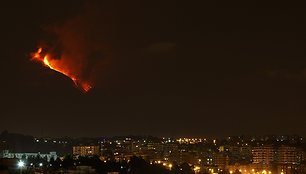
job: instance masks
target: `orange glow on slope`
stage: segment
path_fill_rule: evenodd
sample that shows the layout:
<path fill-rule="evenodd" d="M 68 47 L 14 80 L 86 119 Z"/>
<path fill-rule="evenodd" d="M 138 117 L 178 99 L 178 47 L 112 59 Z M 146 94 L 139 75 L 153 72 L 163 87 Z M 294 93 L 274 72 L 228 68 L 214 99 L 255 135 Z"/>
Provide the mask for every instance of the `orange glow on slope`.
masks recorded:
<path fill-rule="evenodd" d="M 77 87 L 78 87 L 84 92 L 88 92 L 92 87 L 90 84 L 79 79 L 74 75 L 70 73 L 69 69 L 62 68 L 64 67 L 60 64 L 59 60 L 50 58 L 50 55 L 48 54 L 43 55 L 42 52 L 42 48 L 39 48 L 36 52 L 32 54 L 32 60 L 34 60 L 38 61 L 42 63 L 46 66 L 53 70 L 63 74 L 71 79 Z"/>

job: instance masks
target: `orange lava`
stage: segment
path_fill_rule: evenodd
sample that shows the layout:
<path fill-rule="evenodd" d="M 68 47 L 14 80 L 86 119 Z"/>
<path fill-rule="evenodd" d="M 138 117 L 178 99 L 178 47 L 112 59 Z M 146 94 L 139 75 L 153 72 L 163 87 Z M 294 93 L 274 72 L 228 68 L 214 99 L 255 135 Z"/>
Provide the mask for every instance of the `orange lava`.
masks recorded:
<path fill-rule="evenodd" d="M 36 52 L 32 54 L 32 60 L 34 60 L 38 61 L 42 63 L 46 66 L 53 70 L 63 74 L 71 79 L 77 87 L 81 89 L 84 92 L 88 92 L 92 87 L 90 84 L 81 80 L 74 75 L 70 73 L 71 72 L 67 69 L 64 69 L 62 65 L 61 67 L 59 60 L 55 59 L 52 59 L 49 54 L 44 54 L 43 56 L 42 50 L 43 52 L 42 48 L 39 48 Z"/>

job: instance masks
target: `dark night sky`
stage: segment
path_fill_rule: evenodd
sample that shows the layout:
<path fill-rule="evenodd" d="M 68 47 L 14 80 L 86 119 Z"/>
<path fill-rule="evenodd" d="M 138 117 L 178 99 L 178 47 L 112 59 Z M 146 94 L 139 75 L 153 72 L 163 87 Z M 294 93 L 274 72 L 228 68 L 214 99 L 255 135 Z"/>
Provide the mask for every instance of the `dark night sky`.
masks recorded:
<path fill-rule="evenodd" d="M 213 1 L 204 3 L 188 2 L 181 4 L 176 1 L 87 1 L 61 0 L 50 1 L 36 0 L 18 1 L 1 2 L 1 43 L 0 47 L 1 67 L 1 113 L 0 131 L 6 129 L 10 131 L 41 136 L 102 136 L 125 135 L 190 136 L 221 136 L 247 134 L 299 134 L 306 137 L 306 35 L 305 4 L 270 4 L 251 2 L 241 3 Z M 77 55 L 81 51 L 86 52 L 84 58 L 86 70 L 81 72 L 94 81 L 94 88 L 88 93 L 84 94 L 74 87 L 72 81 L 64 76 L 30 60 L 29 56 L 42 41 L 52 47 L 64 47 L 57 45 L 64 43 L 65 47 L 79 48 L 70 51 Z M 59 35 L 54 34 L 54 30 L 59 31 Z"/>

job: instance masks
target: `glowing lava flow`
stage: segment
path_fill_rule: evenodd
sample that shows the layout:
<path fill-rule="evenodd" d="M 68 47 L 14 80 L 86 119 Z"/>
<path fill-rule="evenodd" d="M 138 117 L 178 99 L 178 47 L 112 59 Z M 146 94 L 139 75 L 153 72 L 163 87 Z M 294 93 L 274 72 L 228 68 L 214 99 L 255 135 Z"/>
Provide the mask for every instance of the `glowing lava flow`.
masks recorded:
<path fill-rule="evenodd" d="M 53 70 L 63 74 L 71 79 L 77 87 L 79 87 L 83 92 L 87 92 L 92 88 L 90 84 L 86 82 L 82 81 L 70 73 L 69 72 L 69 71 L 62 68 L 60 66 L 57 62 L 57 60 L 52 60 L 48 54 L 42 55 L 42 48 L 39 48 L 36 52 L 32 54 L 32 60 L 34 60 L 38 61 L 42 63 L 46 66 Z"/>

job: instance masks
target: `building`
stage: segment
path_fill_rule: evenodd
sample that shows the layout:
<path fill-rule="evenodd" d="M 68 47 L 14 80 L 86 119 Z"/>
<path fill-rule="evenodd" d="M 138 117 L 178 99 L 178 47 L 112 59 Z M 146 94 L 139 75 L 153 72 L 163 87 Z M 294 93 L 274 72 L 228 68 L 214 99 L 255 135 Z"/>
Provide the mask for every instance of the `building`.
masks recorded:
<path fill-rule="evenodd" d="M 27 153 L 28 152 L 14 153 L 7 151 L 9 150 L 4 150 L 2 153 L 2 158 L 9 158 L 28 159 L 30 157 L 35 157 L 39 156 L 41 158 L 45 158 L 49 162 L 52 157 L 54 160 L 57 159 L 57 153 L 55 152 L 51 152 L 47 154 L 39 153 L 41 152 Z"/>
<path fill-rule="evenodd" d="M 217 166 L 220 169 L 225 169 L 227 165 L 228 167 L 229 163 L 229 159 L 228 155 L 227 155 L 224 153 L 221 152 L 217 152 L 212 154 L 212 159 L 213 165 Z"/>
<path fill-rule="evenodd" d="M 292 146 L 288 146 L 282 145 L 277 150 L 276 160 L 278 164 L 299 164 L 301 161 L 301 154 L 302 154 L 297 147 Z"/>
<path fill-rule="evenodd" d="M 273 161 L 274 163 L 275 155 L 275 150 L 273 146 L 271 145 L 265 145 L 261 146 L 255 147 L 252 149 L 253 163 L 255 164 L 270 165 Z"/>
<path fill-rule="evenodd" d="M 100 149 L 99 145 L 89 145 L 87 146 L 82 145 L 78 146 L 73 146 L 73 155 L 80 156 L 87 156 L 100 155 Z"/>

